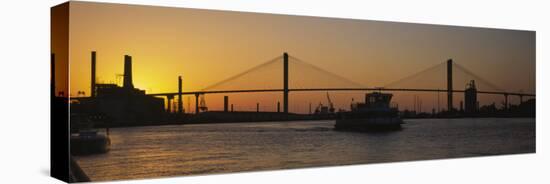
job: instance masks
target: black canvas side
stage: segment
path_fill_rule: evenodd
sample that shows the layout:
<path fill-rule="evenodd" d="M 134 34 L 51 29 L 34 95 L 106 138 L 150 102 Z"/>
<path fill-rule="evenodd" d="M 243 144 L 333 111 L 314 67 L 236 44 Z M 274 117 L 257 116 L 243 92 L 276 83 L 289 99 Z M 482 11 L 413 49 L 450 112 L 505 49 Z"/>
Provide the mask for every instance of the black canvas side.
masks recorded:
<path fill-rule="evenodd" d="M 50 120 L 50 158 L 51 176 L 58 179 L 66 182 L 70 182 L 69 169 L 70 171 L 69 162 L 70 157 L 69 150 L 69 131 L 68 84 L 68 71 L 69 19 L 69 2 L 52 7 L 51 11 L 51 72 L 50 111 L 51 115 Z"/>

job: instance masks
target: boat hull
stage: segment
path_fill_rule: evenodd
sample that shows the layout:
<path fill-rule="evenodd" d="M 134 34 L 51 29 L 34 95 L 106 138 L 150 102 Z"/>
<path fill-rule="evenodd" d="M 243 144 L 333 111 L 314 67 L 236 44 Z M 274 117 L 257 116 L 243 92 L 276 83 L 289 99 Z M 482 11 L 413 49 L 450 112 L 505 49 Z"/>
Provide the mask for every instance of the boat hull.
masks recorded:
<path fill-rule="evenodd" d="M 84 155 L 97 154 L 109 152 L 111 143 L 109 137 L 102 135 L 98 135 L 94 136 L 71 136 L 70 141 L 70 146 L 71 154 L 74 155 Z"/>

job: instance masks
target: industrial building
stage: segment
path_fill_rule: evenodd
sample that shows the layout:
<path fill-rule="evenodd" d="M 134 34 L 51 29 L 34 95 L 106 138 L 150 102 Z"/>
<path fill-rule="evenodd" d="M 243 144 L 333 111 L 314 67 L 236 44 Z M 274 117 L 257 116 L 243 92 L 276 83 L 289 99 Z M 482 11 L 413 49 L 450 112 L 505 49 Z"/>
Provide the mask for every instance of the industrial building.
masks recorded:
<path fill-rule="evenodd" d="M 471 83 L 468 83 L 464 92 L 464 97 L 465 105 L 464 112 L 467 114 L 473 114 L 478 112 L 479 106 L 478 108 L 477 94 L 477 90 L 474 79 L 469 82 Z"/>
<path fill-rule="evenodd" d="M 144 90 L 134 88 L 132 77 L 132 57 L 128 55 L 124 55 L 124 64 L 123 85 L 119 86 L 116 84 L 100 84 L 95 82 L 96 70 L 96 53 L 92 51 L 92 63 L 91 98 L 80 100 L 71 104 L 71 108 L 76 113 L 93 114 L 103 116 L 110 122 L 99 122 L 108 126 L 127 126 L 134 125 L 149 124 L 162 121 L 165 116 L 164 103 L 164 99 L 146 95 Z"/>

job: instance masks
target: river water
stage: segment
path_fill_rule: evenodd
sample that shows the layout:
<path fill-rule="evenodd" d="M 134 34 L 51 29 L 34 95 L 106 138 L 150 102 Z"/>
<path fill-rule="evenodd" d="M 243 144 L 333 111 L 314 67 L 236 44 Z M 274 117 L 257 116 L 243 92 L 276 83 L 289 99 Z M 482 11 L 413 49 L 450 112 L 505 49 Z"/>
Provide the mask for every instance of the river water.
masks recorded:
<path fill-rule="evenodd" d="M 375 133 L 340 132 L 331 130 L 335 121 L 306 121 L 246 123 L 160 126 L 121 128 L 115 128 L 110 130 L 112 145 L 109 153 L 98 155 L 75 157 L 81 167 L 93 181 L 201 174 L 311 167 L 433 159 L 495 155 L 535 152 L 535 118 L 519 119 L 503 119 L 483 118 L 481 119 L 424 119 L 406 120 L 402 130 L 393 132 Z"/>

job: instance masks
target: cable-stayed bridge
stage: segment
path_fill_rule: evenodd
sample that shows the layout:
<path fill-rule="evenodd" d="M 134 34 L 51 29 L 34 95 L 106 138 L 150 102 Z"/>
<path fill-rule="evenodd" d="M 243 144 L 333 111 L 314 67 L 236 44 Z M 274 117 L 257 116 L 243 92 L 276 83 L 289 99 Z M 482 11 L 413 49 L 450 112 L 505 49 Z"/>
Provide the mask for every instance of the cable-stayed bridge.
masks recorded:
<path fill-rule="evenodd" d="M 183 109 L 183 95 L 191 95 L 195 96 L 195 112 L 200 112 L 200 107 L 205 106 L 204 97 L 205 94 L 282 92 L 283 94 L 283 112 L 288 114 L 289 100 L 289 92 L 322 91 L 378 91 L 401 92 L 426 92 L 447 93 L 447 109 L 453 109 L 453 93 L 464 93 L 465 89 L 459 89 L 459 86 L 465 85 L 467 81 L 473 80 L 478 83 L 477 94 L 503 95 L 504 99 L 504 106 L 508 108 L 508 96 L 518 96 L 521 103 L 524 97 L 535 97 L 534 93 L 510 92 L 494 84 L 455 62 L 450 59 L 446 61 L 387 84 L 381 87 L 370 87 L 356 82 L 324 69 L 311 64 L 291 55 L 285 53 L 281 56 L 276 57 L 265 62 L 226 79 L 211 85 L 201 90 L 193 91 L 182 91 L 182 80 L 181 76 L 179 77 L 178 92 L 160 93 L 152 93 L 146 95 L 153 96 L 166 97 L 168 104 L 168 110 L 172 109 L 172 101 L 177 97 L 177 108 L 180 113 Z M 255 80 L 263 76 L 282 76 L 282 78 L 267 81 L 263 80 Z M 301 75 L 314 73 L 313 77 L 308 78 Z M 433 84 L 430 86 L 417 86 L 422 83 L 427 84 Z M 276 84 L 265 85 L 269 82 L 273 82 Z M 234 89 L 237 86 L 244 89 Z M 294 72 L 291 76 L 290 72 Z"/>

